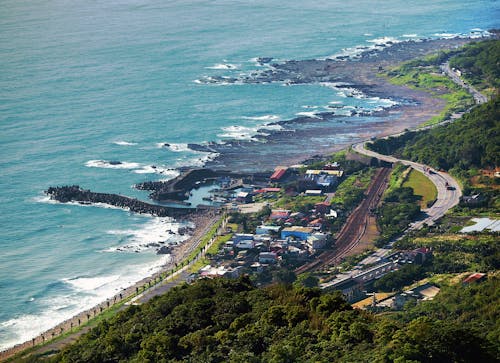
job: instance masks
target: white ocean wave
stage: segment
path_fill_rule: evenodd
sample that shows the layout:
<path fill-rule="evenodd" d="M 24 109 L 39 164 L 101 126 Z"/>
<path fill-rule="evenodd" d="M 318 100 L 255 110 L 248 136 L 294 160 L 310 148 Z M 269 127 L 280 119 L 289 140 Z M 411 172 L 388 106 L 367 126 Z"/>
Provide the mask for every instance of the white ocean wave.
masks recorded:
<path fill-rule="evenodd" d="M 417 38 L 418 36 L 418 35 L 414 33 L 412 34 L 403 34 L 402 37 L 407 38 Z"/>
<path fill-rule="evenodd" d="M 155 217 L 138 229 L 112 230 L 107 231 L 107 234 L 125 237 L 126 242 L 123 244 L 105 249 L 103 252 L 141 252 L 149 250 L 155 250 L 162 246 L 166 245 L 179 243 L 190 237 L 186 235 L 181 236 L 179 233 L 179 229 L 187 224 L 178 222 L 171 218 L 165 217 Z"/>
<path fill-rule="evenodd" d="M 361 91 L 357 89 L 346 83 L 322 82 L 324 83 L 319 83 L 323 86 L 331 88 L 337 91 L 336 95 L 345 98 L 351 97 L 354 98 L 367 101 L 368 104 L 375 105 L 375 107 L 389 108 L 398 104 L 398 102 L 387 98 L 373 97 L 369 97 Z M 328 104 L 335 105 L 340 105 L 343 103 L 340 101 L 333 101 Z M 350 106 L 343 106 L 344 109 Z"/>
<path fill-rule="evenodd" d="M 387 45 L 393 43 L 398 43 L 402 41 L 394 37 L 384 36 L 386 37 L 383 37 L 367 40 L 367 42 L 376 44 L 381 45 Z"/>
<path fill-rule="evenodd" d="M 224 133 L 217 135 L 222 138 L 227 138 L 237 140 L 253 140 L 258 131 L 259 127 L 250 127 L 234 125 L 232 126 L 223 127 L 222 129 Z"/>
<path fill-rule="evenodd" d="M 119 169 L 136 169 L 141 167 L 141 164 L 134 162 L 109 161 L 103 160 L 90 160 L 85 163 L 85 166 L 90 167 L 98 168 Z"/>
<path fill-rule="evenodd" d="M 221 154 L 218 153 L 205 153 L 205 155 L 201 157 L 194 160 L 192 165 L 197 166 L 204 166 L 206 163 L 215 159 Z"/>
<path fill-rule="evenodd" d="M 280 116 L 278 115 L 264 115 L 262 116 L 244 116 L 242 117 L 243 119 L 261 121 L 275 121 L 280 119 Z"/>
<path fill-rule="evenodd" d="M 178 171 L 174 169 L 170 168 L 166 168 L 161 166 L 142 164 L 135 162 L 108 161 L 103 160 L 89 160 L 84 164 L 88 167 L 100 168 L 111 169 L 118 169 L 131 170 L 137 174 L 154 174 L 163 175 L 172 178 L 178 175 Z"/>
<path fill-rule="evenodd" d="M 361 57 L 362 53 L 369 51 L 378 49 L 379 50 L 397 43 L 403 42 L 395 37 L 387 37 L 382 37 L 366 40 L 366 42 L 373 44 L 369 46 L 361 45 L 342 49 L 341 52 L 332 55 L 326 58 L 334 59 L 339 57 L 344 58 L 357 59 Z M 374 36 L 368 33 L 364 36 Z"/>
<path fill-rule="evenodd" d="M 36 300 L 42 310 L 34 314 L 20 314 L 14 318 L 0 323 L 0 329 L 4 335 L 0 345 L 0 350 L 6 349 L 24 341 L 28 341 L 62 322 L 111 298 L 124 289 L 143 279 L 156 273 L 171 260 L 169 255 L 159 256 L 151 263 L 135 265 L 126 265 L 121 267 L 119 274 L 113 273 L 106 275 L 79 277 L 70 277 L 60 280 L 73 290 L 67 293 Z"/>
<path fill-rule="evenodd" d="M 75 289 L 79 291 L 90 291 L 92 292 L 97 289 L 105 285 L 113 282 L 118 280 L 120 276 L 118 275 L 112 275 L 108 276 L 88 277 L 66 278 L 62 279 L 63 282 L 70 285 Z"/>
<path fill-rule="evenodd" d="M 76 201 L 62 202 L 56 201 L 58 200 L 51 199 L 49 195 L 43 195 L 35 197 L 32 200 L 38 203 L 57 204 L 61 204 L 77 206 L 84 207 L 95 207 L 109 209 L 117 209 L 126 211 L 130 211 L 130 209 L 126 207 L 120 207 L 104 203 L 84 203 Z"/>
<path fill-rule="evenodd" d="M 283 130 L 283 127 L 281 125 L 277 124 L 267 124 L 259 127 L 260 130 L 264 130 L 277 131 Z"/>
<path fill-rule="evenodd" d="M 219 70 L 235 70 L 239 68 L 239 65 L 228 63 L 220 63 L 209 67 L 205 67 L 208 69 Z"/>
<path fill-rule="evenodd" d="M 331 88 L 335 90 L 348 89 L 353 89 L 349 83 L 341 82 L 320 82 L 319 84 L 324 87 Z"/>
<path fill-rule="evenodd" d="M 167 148 L 172 151 L 177 152 L 185 152 L 192 151 L 188 146 L 188 144 L 186 143 L 175 143 L 161 142 L 163 143 L 158 143 L 155 145 L 159 148 Z"/>
<path fill-rule="evenodd" d="M 320 119 L 322 118 L 316 114 L 316 113 L 312 111 L 310 112 L 299 112 L 295 114 L 298 116 L 313 118 Z"/>
<path fill-rule="evenodd" d="M 50 198 L 50 197 L 51 196 L 43 194 L 45 195 L 40 195 L 33 198 L 33 201 L 37 203 L 58 204 L 61 203 L 57 201 Z"/>
<path fill-rule="evenodd" d="M 449 33 L 444 32 L 440 33 L 434 33 L 433 35 L 440 38 L 450 39 L 458 37 L 463 36 L 462 34 L 458 33 Z"/>
<path fill-rule="evenodd" d="M 117 141 L 112 142 L 117 145 L 124 146 L 133 146 L 138 144 L 134 142 L 129 142 L 121 140 Z"/>
<path fill-rule="evenodd" d="M 237 85 L 244 85 L 245 83 L 239 80 L 234 80 L 233 78 L 225 76 L 220 77 L 204 76 L 202 78 L 194 80 L 193 82 L 199 84 L 205 84 L 218 86 Z"/>
<path fill-rule="evenodd" d="M 160 167 L 153 165 L 146 165 L 142 167 L 143 168 L 133 170 L 134 173 L 139 174 L 156 174 L 164 176 L 170 179 L 174 178 L 179 175 L 179 171 L 175 169 Z"/>

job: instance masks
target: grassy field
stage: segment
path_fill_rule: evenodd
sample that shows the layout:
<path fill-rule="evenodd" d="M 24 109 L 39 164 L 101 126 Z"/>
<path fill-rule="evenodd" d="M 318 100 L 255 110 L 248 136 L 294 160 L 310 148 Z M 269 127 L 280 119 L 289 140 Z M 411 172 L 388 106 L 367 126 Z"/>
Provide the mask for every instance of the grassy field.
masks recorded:
<path fill-rule="evenodd" d="M 432 203 L 437 197 L 437 191 L 436 187 L 425 175 L 418 171 L 412 169 L 409 173 L 406 180 L 402 186 L 405 187 L 410 187 L 414 190 L 414 194 L 422 197 L 420 204 L 421 208 L 423 209 L 427 208 L 428 203 Z"/>
<path fill-rule="evenodd" d="M 454 113 L 464 111 L 475 103 L 472 96 L 459 86 L 452 82 L 448 77 L 441 74 L 438 67 L 434 66 L 426 66 L 428 67 L 406 65 L 392 70 L 387 75 L 392 83 L 399 85 L 405 85 L 411 88 L 424 90 L 440 98 L 446 100 L 447 104 L 440 114 L 427 121 L 424 125 L 430 125 L 438 123 L 448 118 Z"/>
<path fill-rule="evenodd" d="M 288 196 L 284 196 L 277 201 L 273 206 L 275 208 L 281 208 L 290 210 L 294 212 L 311 209 L 309 208 L 317 203 L 323 202 L 326 198 L 324 195 L 320 196 L 304 196 L 301 195 L 293 197 Z"/>
<path fill-rule="evenodd" d="M 335 193 L 335 195 L 331 200 L 332 204 L 338 204 L 342 205 L 348 209 L 354 207 L 361 200 L 363 193 L 368 187 L 374 174 L 374 169 L 371 168 L 366 170 L 358 172 L 349 176 L 339 185 Z"/>

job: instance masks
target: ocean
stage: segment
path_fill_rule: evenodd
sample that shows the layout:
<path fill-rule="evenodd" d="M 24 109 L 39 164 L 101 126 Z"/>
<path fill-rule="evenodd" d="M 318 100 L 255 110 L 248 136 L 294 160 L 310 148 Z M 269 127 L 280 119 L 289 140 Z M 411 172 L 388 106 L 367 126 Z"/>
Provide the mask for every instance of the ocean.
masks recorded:
<path fill-rule="evenodd" d="M 205 82 L 213 76 L 232 77 L 259 71 L 264 67 L 255 60 L 260 57 L 271 57 L 277 62 L 292 59 L 306 59 L 355 54 L 357 46 L 371 46 L 378 43 L 478 33 L 499 26 L 500 8 L 496 0 L 464 1 L 460 0 L 406 1 L 307 1 L 287 2 L 271 0 L 243 1 L 202 0 L 166 1 L 127 0 L 102 2 L 57 0 L 43 1 L 3 0 L 0 12 L 0 169 L 0 350 L 25 341 L 79 312 L 94 305 L 157 270 L 170 257 L 156 255 L 149 243 L 160 241 L 175 243 L 186 238 L 176 232 L 184 225 L 171 219 L 136 215 L 120 209 L 52 203 L 42 193 L 50 186 L 76 184 L 94 191 L 118 193 L 147 200 L 147 193 L 131 188 L 137 182 L 173 178 L 179 167 L 202 165 L 215 155 L 189 150 L 187 143 L 220 142 L 232 140 L 251 140 L 270 123 L 319 112 L 333 104 L 348 110 L 357 107 L 376 109 L 390 106 L 396 101 L 366 97 L 346 97 L 346 91 L 329 85 L 313 84 L 288 87 L 281 83 L 259 84 L 230 84 Z M 355 140 L 358 134 L 341 131 L 317 142 L 334 144 Z M 356 121 L 347 113 L 335 122 L 348 124 Z M 363 121 L 367 128 L 373 120 L 366 116 Z"/>

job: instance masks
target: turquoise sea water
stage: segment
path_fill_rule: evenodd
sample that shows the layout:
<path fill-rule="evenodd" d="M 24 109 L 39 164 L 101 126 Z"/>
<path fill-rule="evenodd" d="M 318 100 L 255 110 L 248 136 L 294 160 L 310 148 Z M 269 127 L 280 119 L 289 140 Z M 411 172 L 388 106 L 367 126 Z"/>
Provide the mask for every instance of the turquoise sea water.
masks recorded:
<path fill-rule="evenodd" d="M 498 27 L 499 6 L 497 1 L 394 1 L 241 1 L 47 1 L 5 0 L 0 7 L 0 311 L 0 349 L 19 343 L 110 296 L 116 291 L 148 274 L 167 257 L 157 257 L 145 244 L 161 240 L 179 241 L 180 236 L 165 233 L 178 227 L 175 222 L 128 214 L 123 210 L 48 203 L 42 191 L 52 185 L 77 184 L 96 191 L 119 193 L 146 199 L 147 194 L 130 188 L 136 182 L 173 177 L 180 166 L 201 164 L 206 155 L 187 150 L 185 143 L 250 138 L 258 127 L 272 121 L 289 119 L 300 113 L 320 110 L 331 102 L 347 105 L 360 101 L 367 107 L 385 106 L 387 101 L 349 99 L 330 87 L 315 85 L 284 87 L 280 84 L 254 85 L 205 85 L 195 81 L 211 75 L 233 75 L 258 69 L 255 57 L 273 57 L 277 60 L 314 58 L 349 53 L 349 48 L 390 39 L 404 39 L 444 36 Z M 357 136 L 338 134 L 327 141 L 334 143 Z M 112 160 L 122 161 L 119 167 L 106 163 Z M 157 146 L 163 143 L 172 144 L 171 148 Z M 128 246 L 125 252 L 116 249 Z"/>

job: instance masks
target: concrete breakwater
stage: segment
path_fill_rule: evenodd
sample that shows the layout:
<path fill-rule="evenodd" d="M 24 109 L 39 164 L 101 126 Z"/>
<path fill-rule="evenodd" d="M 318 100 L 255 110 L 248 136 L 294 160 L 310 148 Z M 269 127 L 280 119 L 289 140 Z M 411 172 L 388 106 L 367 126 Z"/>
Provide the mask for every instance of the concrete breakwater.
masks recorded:
<path fill-rule="evenodd" d="M 52 199 L 63 203 L 76 202 L 83 204 L 103 203 L 122 208 L 127 208 L 132 212 L 136 213 L 149 214 L 161 217 L 185 217 L 197 210 L 193 208 L 179 208 L 162 206 L 151 204 L 132 198 L 115 194 L 103 193 L 98 193 L 83 189 L 76 185 L 71 186 L 50 187 L 44 192 Z"/>

